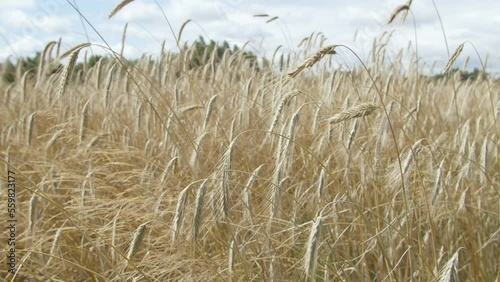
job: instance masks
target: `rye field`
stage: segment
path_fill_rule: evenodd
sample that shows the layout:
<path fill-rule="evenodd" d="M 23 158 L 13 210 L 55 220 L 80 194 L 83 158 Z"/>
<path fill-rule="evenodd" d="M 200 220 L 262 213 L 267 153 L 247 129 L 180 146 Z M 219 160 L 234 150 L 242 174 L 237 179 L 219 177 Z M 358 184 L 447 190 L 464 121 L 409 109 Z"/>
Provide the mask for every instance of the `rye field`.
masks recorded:
<path fill-rule="evenodd" d="M 314 33 L 300 43 L 301 51 L 251 61 L 242 51 L 226 52 L 219 57 L 208 51 L 193 65 L 194 48 L 187 43 L 174 52 L 159 49 L 157 56 L 143 55 L 134 65 L 110 50 L 109 58 L 73 71 L 78 58 L 84 58 L 89 43 L 62 50 L 60 42 L 48 42 L 38 68 L 25 72 L 18 68 L 11 83 L 0 83 L 0 150 L 2 161 L 2 219 L 7 225 L 8 171 L 15 172 L 16 242 L 16 272 L 8 272 L 9 257 L 2 256 L 1 276 L 4 281 L 497 281 L 500 271 L 500 81 L 486 74 L 476 79 L 463 79 L 458 72 L 450 71 L 463 46 L 451 54 L 447 73 L 440 78 L 424 74 L 417 61 L 404 62 L 408 49 L 394 55 L 385 51 L 390 36 L 386 34 L 374 40 L 370 57 L 349 70 L 331 67 L 339 55 L 352 52 L 348 45 L 328 45 L 321 35 Z M 0 232 L 7 252 L 8 228 Z M 53 72 L 54 63 L 62 61 L 64 67 Z"/>

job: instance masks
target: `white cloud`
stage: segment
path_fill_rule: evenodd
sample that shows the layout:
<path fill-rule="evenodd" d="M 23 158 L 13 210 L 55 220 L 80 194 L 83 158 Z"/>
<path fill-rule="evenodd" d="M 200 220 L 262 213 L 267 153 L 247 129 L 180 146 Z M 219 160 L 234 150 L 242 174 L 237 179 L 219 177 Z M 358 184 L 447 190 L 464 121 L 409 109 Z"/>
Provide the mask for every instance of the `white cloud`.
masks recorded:
<path fill-rule="evenodd" d="M 34 8 L 36 5 L 35 0 L 19 0 L 13 1 L 7 0 L 4 0 L 0 1 L 0 9 L 22 8 Z"/>
<path fill-rule="evenodd" d="M 385 31 L 395 31 L 387 50 L 394 55 L 401 49 L 405 49 L 410 41 L 415 44 L 415 30 L 412 13 L 408 15 L 406 23 L 402 24 L 398 18 L 393 24 L 387 26 L 386 22 L 393 9 L 401 4 L 402 0 L 371 0 L 352 2 L 337 0 L 293 0 L 289 1 L 275 0 L 172 0 L 159 1 L 176 35 L 183 21 L 189 19 L 193 21 L 185 27 L 181 41 L 193 41 L 200 35 L 218 41 L 226 40 L 239 45 L 248 41 L 254 47 L 270 56 L 278 45 L 283 45 L 282 50 L 299 51 L 298 43 L 313 32 L 323 33 L 328 40 L 326 44 L 344 44 L 352 48 L 363 58 L 367 58 L 374 37 L 379 36 Z M 143 52 L 158 54 L 162 40 L 166 40 L 168 48 L 176 49 L 174 37 L 161 11 L 154 1 L 135 1 L 126 6 L 111 20 L 106 19 L 112 7 L 105 11 L 100 0 L 77 1 L 84 14 L 116 51 L 120 51 L 122 30 L 125 23 L 129 23 L 125 53 L 136 56 Z M 18 38 L 23 35 L 42 42 L 63 36 L 63 43 L 77 44 L 87 40 L 76 13 L 63 1 L 53 0 L 36 1 L 32 0 L 1 1 L 0 8 L 9 7 L 0 11 L 0 32 L 11 42 L 19 42 Z M 500 72 L 498 25 L 500 27 L 500 18 L 497 14 L 500 9 L 500 2 L 491 0 L 486 1 L 464 2 L 449 0 L 442 0 L 437 3 L 451 52 L 461 43 L 468 40 L 475 44 L 483 60 L 488 52 L 491 58 L 488 66 Z M 411 9 L 415 17 L 419 56 L 430 65 L 435 60 L 444 64 L 448 56 L 440 22 L 431 2 L 413 1 Z M 257 18 L 252 15 L 264 13 L 278 17 L 278 20 L 266 24 L 267 18 Z M 473 48 L 466 44 L 463 54 L 471 56 L 471 63 L 477 63 Z M 90 40 L 100 41 L 97 35 L 87 27 Z M 21 51 L 31 47 L 13 44 Z M 0 57 L 10 49 L 3 47 Z M 358 35 L 355 43 L 353 39 L 356 30 Z M 351 58 L 337 58 L 347 60 Z"/>
<path fill-rule="evenodd" d="M 35 14 L 31 14 L 22 10 L 17 9 L 6 12 L 4 11 L 1 15 L 0 21 L 9 26 L 11 30 L 18 35 L 26 36 L 38 34 L 55 33 L 66 33 L 71 26 L 71 16 L 58 16 L 54 15 L 48 16 L 42 13 Z"/>
<path fill-rule="evenodd" d="M 140 22 L 143 24 L 157 24 L 164 20 L 163 16 L 160 9 L 153 3 L 147 3 L 139 1 L 134 1 L 120 10 L 110 21 L 133 22 Z"/>
<path fill-rule="evenodd" d="M 7 57 L 12 56 L 24 56 L 31 55 L 35 53 L 35 51 L 41 51 L 43 48 L 46 42 L 43 41 L 31 35 L 27 36 L 17 37 L 10 40 L 10 46 L 3 45 L 0 49 L 0 58 L 3 62 Z"/>

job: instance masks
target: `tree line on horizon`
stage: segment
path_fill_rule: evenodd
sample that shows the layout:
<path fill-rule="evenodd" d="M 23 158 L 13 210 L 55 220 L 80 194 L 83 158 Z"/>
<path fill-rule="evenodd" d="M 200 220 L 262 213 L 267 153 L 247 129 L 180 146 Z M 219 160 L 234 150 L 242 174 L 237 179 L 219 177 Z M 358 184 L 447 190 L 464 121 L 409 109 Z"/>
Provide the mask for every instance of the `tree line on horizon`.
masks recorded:
<path fill-rule="evenodd" d="M 241 51 L 237 45 L 232 46 L 226 41 L 219 43 L 213 40 L 207 43 L 201 35 L 192 45 L 193 51 L 189 65 L 189 69 L 204 65 L 215 55 L 214 59 L 217 64 L 227 51 L 231 55 L 237 52 Z M 34 56 L 21 57 L 14 63 L 7 59 L 4 63 L 0 63 L 0 69 L 2 72 L 2 81 L 8 83 L 13 83 L 16 79 L 16 72 L 23 74 L 28 71 L 34 74 L 40 62 L 41 52 L 36 52 Z M 491 75 L 475 67 L 473 71 L 463 70 L 455 68 L 446 74 L 438 74 L 432 75 L 433 78 L 438 79 L 448 78 L 458 72 L 460 81 L 470 80 L 485 79 Z M 76 64 L 73 70 L 74 74 L 76 74 L 83 69 L 85 65 L 89 68 L 93 67 L 98 61 L 103 60 L 102 64 L 111 59 L 109 56 L 98 55 L 90 55 L 85 62 L 80 62 Z M 243 56 L 251 63 L 249 64 L 259 70 L 257 57 L 253 52 L 247 51 L 243 51 Z M 62 64 L 58 63 L 54 65 L 48 75 L 60 72 L 62 69 Z M 130 65 L 136 64 L 138 59 L 127 60 Z"/>

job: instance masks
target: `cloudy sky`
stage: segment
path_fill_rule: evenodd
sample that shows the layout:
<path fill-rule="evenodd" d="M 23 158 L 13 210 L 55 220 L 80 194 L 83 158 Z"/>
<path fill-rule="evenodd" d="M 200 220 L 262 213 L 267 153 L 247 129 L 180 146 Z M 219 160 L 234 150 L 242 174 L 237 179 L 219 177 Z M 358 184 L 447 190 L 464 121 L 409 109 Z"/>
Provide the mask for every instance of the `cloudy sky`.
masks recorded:
<path fill-rule="evenodd" d="M 0 61 L 9 57 L 13 60 L 20 56 L 32 55 L 43 48 L 48 41 L 62 39 L 64 50 L 80 43 L 89 42 L 99 45 L 105 44 L 93 28 L 97 31 L 115 51 L 119 52 L 123 27 L 128 23 L 125 57 L 137 57 L 144 53 L 159 55 L 162 41 L 166 40 L 166 47 L 172 50 L 176 48 L 175 40 L 165 18 L 169 20 L 176 34 L 185 20 L 192 20 L 184 30 L 181 40 L 191 42 L 199 36 L 218 41 L 226 40 L 232 44 L 242 45 L 248 41 L 248 50 L 270 57 L 276 48 L 282 44 L 281 50 L 298 52 L 302 49 L 297 45 L 313 32 L 322 33 L 327 39 L 326 44 L 343 44 L 352 48 L 363 60 L 367 59 L 374 38 L 381 36 L 384 31 L 394 31 L 388 47 L 388 55 L 395 57 L 400 49 L 407 50 L 410 43 L 414 52 L 416 31 L 418 56 L 429 66 L 436 62 L 436 72 L 440 71 L 448 59 L 448 53 L 438 16 L 431 0 L 414 0 L 411 7 L 415 20 L 410 14 L 404 25 L 398 17 L 390 26 L 386 23 L 392 11 L 407 0 L 365 0 L 361 1 L 309 0 L 135 0 L 110 20 L 107 15 L 121 0 L 0 0 Z M 451 53 L 461 43 L 468 42 L 455 66 L 461 67 L 466 57 L 470 56 L 469 69 L 480 66 L 474 45 L 483 61 L 487 58 L 487 67 L 490 72 L 500 74 L 500 0 L 457 1 L 449 0 L 435 0 L 443 25 Z M 344 49 L 337 59 L 348 65 L 352 59 Z M 93 46 L 92 53 L 106 53 L 101 47 Z M 257 14 L 268 14 L 270 17 L 253 17 Z M 266 24 L 271 17 L 279 18 Z M 81 17 L 74 7 L 78 9 L 85 19 Z"/>

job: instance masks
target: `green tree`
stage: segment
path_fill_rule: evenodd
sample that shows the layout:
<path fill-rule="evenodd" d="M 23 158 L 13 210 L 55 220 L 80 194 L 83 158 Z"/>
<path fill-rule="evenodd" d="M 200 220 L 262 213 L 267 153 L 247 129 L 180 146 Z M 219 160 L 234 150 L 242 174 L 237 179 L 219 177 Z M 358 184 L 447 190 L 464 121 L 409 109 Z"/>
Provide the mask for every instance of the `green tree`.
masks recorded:
<path fill-rule="evenodd" d="M 476 68 L 471 72 L 463 70 L 457 69 L 459 68 L 454 68 L 447 73 L 445 74 L 438 74 L 433 77 L 437 79 L 447 78 L 452 75 L 454 75 L 459 72 L 459 79 L 463 81 L 464 80 L 471 80 L 484 79 L 489 76 L 489 74 L 477 68 Z"/>
<path fill-rule="evenodd" d="M 109 59 L 110 58 L 99 55 L 91 55 L 91 56 L 87 58 L 86 65 L 87 69 L 91 68 L 97 64 L 100 60 L 104 60 L 100 63 L 104 63 L 108 62 Z M 80 62 L 76 64 L 73 70 L 73 71 L 75 74 L 84 69 L 84 62 Z"/>
<path fill-rule="evenodd" d="M 32 71 L 35 73 L 39 63 L 41 54 L 40 52 L 36 52 L 35 56 L 22 58 L 18 59 L 15 64 L 8 60 L 3 64 L 2 80 L 7 83 L 11 83 L 19 79 L 16 74 L 18 68 L 21 67 L 20 71 L 21 75 L 28 71 Z"/>
<path fill-rule="evenodd" d="M 16 67 L 10 60 L 6 60 L 3 64 L 2 79 L 4 82 L 9 83 L 10 83 L 15 81 L 16 71 Z"/>
<path fill-rule="evenodd" d="M 207 63 L 213 56 L 216 63 L 220 61 L 225 53 L 227 52 L 232 55 L 241 50 L 235 45 L 232 49 L 227 41 L 224 41 L 221 45 L 212 40 L 207 44 L 203 37 L 200 36 L 193 45 L 193 52 L 191 57 L 190 68 L 201 66 Z M 257 61 L 257 57 L 253 53 L 246 51 L 242 52 L 245 59 L 249 60 L 252 66 L 258 67 Z"/>

